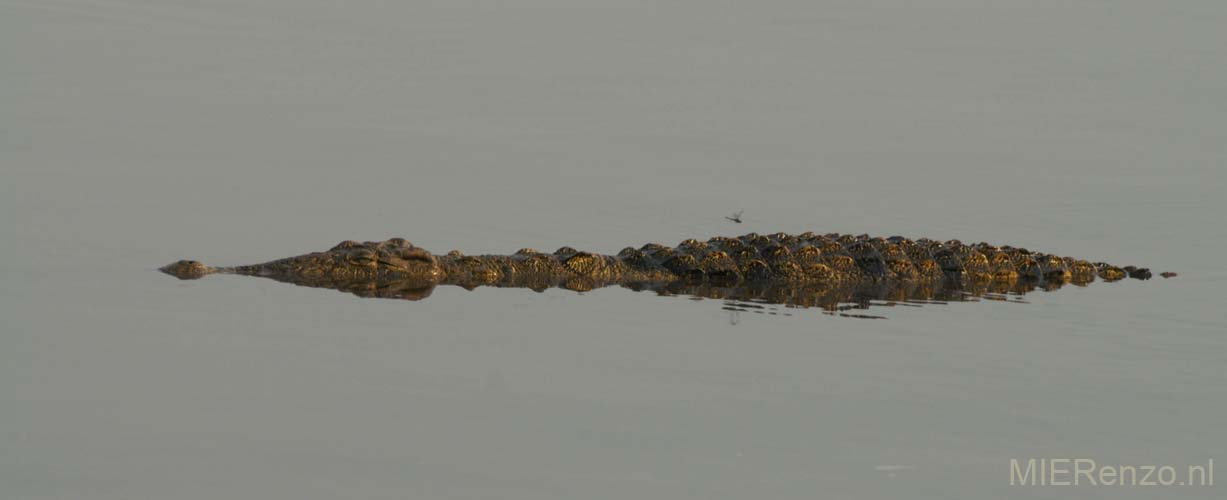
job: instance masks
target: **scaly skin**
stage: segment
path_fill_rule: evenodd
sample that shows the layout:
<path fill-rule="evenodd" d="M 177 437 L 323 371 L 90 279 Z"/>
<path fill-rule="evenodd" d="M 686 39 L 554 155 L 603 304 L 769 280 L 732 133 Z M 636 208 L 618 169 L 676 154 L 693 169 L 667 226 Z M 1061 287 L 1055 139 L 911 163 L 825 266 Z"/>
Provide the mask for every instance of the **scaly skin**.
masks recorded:
<path fill-rule="evenodd" d="M 342 242 L 329 250 L 248 266 L 213 268 L 195 261 L 179 261 L 160 269 L 181 279 L 197 279 L 210 274 L 256 275 L 305 286 L 330 288 L 367 296 L 418 299 L 428 296 L 436 285 L 455 285 L 470 289 L 481 286 L 530 288 L 538 291 L 553 287 L 582 291 L 611 285 L 709 297 L 828 307 L 858 300 L 950 299 L 971 294 L 1025 292 L 1040 287 L 1051 290 L 1067 283 L 1083 285 L 1097 278 L 1112 282 L 1126 277 L 1149 279 L 1148 269 L 1122 267 L 983 243 L 967 245 L 960 242 L 811 233 L 760 235 L 752 233 L 736 237 L 714 237 L 705 242 L 689 239 L 672 248 L 656 244 L 625 248 L 615 256 L 595 254 L 564 247 L 549 255 L 526 248 L 510 255 L 465 256 L 456 251 L 436 256 L 398 237 L 381 242 Z"/>

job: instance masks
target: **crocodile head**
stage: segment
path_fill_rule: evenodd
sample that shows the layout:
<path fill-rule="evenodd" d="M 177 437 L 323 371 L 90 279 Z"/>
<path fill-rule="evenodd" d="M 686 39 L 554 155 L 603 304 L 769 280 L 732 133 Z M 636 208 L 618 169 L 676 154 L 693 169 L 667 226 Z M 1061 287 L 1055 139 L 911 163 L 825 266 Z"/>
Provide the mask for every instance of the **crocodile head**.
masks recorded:
<path fill-rule="evenodd" d="M 395 287 L 405 289 L 432 287 L 444 277 L 443 269 L 435 256 L 401 238 L 395 238 L 380 242 L 364 242 L 345 241 L 326 251 L 307 254 L 249 266 L 213 268 L 196 261 L 182 260 L 160 268 L 161 271 L 181 279 L 196 279 L 215 273 L 261 276 L 302 285 L 342 289 Z"/>

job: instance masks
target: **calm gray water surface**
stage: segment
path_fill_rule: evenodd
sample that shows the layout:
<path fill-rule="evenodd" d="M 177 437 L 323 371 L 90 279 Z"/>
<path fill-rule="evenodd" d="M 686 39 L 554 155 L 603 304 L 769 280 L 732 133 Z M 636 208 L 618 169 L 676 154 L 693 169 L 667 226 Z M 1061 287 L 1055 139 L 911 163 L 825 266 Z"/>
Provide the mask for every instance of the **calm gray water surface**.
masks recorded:
<path fill-rule="evenodd" d="M 584 498 L 1223 497 L 1223 488 L 1010 488 L 1009 458 L 1092 458 L 1104 463 L 1178 465 L 1219 461 L 1218 482 L 1227 481 L 1227 325 L 1223 312 L 1227 138 L 1227 4 L 1218 1 L 1114 2 L 611 1 L 435 2 L 0 0 L 0 325 L 0 497 L 18 499 Z M 1124 282 L 1026 295 L 1027 304 L 990 302 L 873 310 L 888 320 L 858 321 L 792 309 L 789 316 L 742 313 L 736 325 L 720 302 L 608 289 L 586 292 L 441 288 L 423 302 L 376 300 L 236 276 L 181 283 L 154 270 L 178 258 L 220 265 L 252 263 L 327 248 L 339 240 L 403 236 L 432 251 L 502 252 L 567 245 L 596 251 L 730 233 L 807 230 L 983 240 L 1181 273 L 1178 279 Z M 742 226 L 722 217 L 745 209 Z"/>

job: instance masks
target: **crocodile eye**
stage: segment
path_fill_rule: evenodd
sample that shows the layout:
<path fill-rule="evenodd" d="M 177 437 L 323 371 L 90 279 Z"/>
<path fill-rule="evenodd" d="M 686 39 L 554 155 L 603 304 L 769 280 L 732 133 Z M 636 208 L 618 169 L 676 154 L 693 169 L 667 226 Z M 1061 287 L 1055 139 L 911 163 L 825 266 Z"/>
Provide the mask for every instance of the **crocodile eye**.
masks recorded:
<path fill-rule="evenodd" d="M 424 249 L 413 247 L 415 248 L 407 248 L 403 249 L 398 253 L 398 257 L 405 260 L 423 262 L 428 263 L 432 263 L 432 257 L 430 253 Z"/>
<path fill-rule="evenodd" d="M 368 250 L 358 250 L 348 254 L 347 260 L 350 264 L 364 266 L 374 265 L 376 261 L 375 253 Z"/>
<path fill-rule="evenodd" d="M 361 246 L 361 244 L 355 241 L 351 240 L 346 240 L 339 243 L 333 247 L 330 251 L 334 251 L 352 248 L 356 248 Z"/>

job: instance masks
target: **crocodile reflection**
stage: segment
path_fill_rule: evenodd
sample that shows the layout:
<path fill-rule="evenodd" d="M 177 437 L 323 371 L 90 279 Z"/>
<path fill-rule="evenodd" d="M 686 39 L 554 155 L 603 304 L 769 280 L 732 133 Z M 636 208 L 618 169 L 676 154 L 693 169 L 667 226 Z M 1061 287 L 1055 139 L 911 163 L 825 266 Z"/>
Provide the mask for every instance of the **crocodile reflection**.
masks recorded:
<path fill-rule="evenodd" d="M 1150 270 L 1131 266 L 1121 267 L 1008 246 L 915 239 L 808 233 L 761 235 L 753 233 L 734 237 L 715 237 L 703 242 L 688 239 L 673 247 L 649 243 L 638 248 L 628 247 L 616 255 L 602 255 L 564 247 L 550 254 L 524 249 L 509 255 L 466 256 L 457 251 L 437 256 L 400 238 L 364 243 L 345 241 L 328 250 L 248 266 L 214 267 L 183 259 L 160 269 L 181 279 L 196 279 L 211 274 L 255 275 L 302 286 L 333 289 L 363 297 L 423 300 L 438 286 L 521 288 L 543 291 L 554 287 L 580 292 L 613 286 L 654 293 L 724 300 L 732 304 L 774 304 L 792 307 L 815 307 L 834 313 L 884 304 L 907 305 L 984 299 L 1009 300 L 1036 290 L 1054 290 L 1068 284 L 1085 285 L 1096 280 L 1150 279 Z"/>
<path fill-rule="evenodd" d="M 917 306 L 985 300 L 1023 302 L 1021 295 L 1037 291 L 1054 291 L 1066 285 L 1085 286 L 1086 282 L 1053 282 L 1041 283 L 1025 280 L 1009 282 L 987 280 L 945 281 L 939 284 L 897 282 L 863 283 L 851 285 L 793 285 L 782 283 L 755 285 L 723 286 L 713 283 L 678 281 L 662 282 L 601 283 L 570 280 L 562 283 L 492 284 L 483 286 L 499 288 L 526 288 L 540 293 L 553 288 L 564 289 L 582 293 L 600 288 L 616 286 L 638 292 L 652 293 L 665 297 L 687 297 L 724 301 L 723 309 L 734 311 L 766 312 L 762 305 L 773 305 L 794 308 L 816 308 L 845 317 L 866 318 L 881 318 L 873 315 L 859 314 L 855 311 L 883 306 Z M 305 281 L 272 277 L 277 280 L 302 286 L 332 289 L 362 297 L 419 301 L 430 297 L 437 286 L 404 281 Z M 479 287 L 461 286 L 469 291 Z M 437 285 L 452 285 L 444 282 Z"/>

